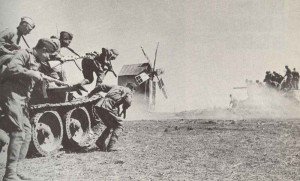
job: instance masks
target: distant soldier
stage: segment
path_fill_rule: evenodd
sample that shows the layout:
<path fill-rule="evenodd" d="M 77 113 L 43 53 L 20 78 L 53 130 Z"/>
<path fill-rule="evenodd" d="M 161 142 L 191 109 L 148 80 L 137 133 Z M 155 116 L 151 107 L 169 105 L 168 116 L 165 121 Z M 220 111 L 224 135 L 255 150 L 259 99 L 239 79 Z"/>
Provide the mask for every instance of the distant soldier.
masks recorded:
<path fill-rule="evenodd" d="M 271 71 L 266 71 L 266 73 L 264 81 L 268 87 L 271 87 L 272 86 L 271 82 L 272 76 L 270 72 Z"/>
<path fill-rule="evenodd" d="M 256 80 L 256 83 L 258 87 L 262 87 L 263 86 L 262 82 L 261 82 L 258 80 Z"/>
<path fill-rule="evenodd" d="M 284 83 L 281 88 L 281 89 L 286 90 L 290 90 L 292 87 L 292 73 L 288 66 L 286 64 L 285 69 L 286 69 L 286 73 L 284 77 L 286 77 L 286 79 Z"/>
<path fill-rule="evenodd" d="M 16 51 L 20 50 L 21 48 L 19 45 L 22 37 L 25 42 L 24 35 L 25 36 L 31 32 L 35 27 L 35 25 L 31 18 L 27 17 L 22 17 L 19 26 L 15 29 L 17 30 L 11 30 L 7 28 L 0 33 L 0 68 L 3 64 L 7 63 L 7 61 L 10 57 L 16 53 Z M 24 43 L 28 44 L 27 43 L 27 42 Z"/>
<path fill-rule="evenodd" d="M 279 87 L 279 86 L 283 80 L 285 78 L 283 76 L 274 71 L 273 70 L 273 74 L 275 78 L 275 82 L 277 83 L 277 87 Z"/>
<path fill-rule="evenodd" d="M 84 58 L 82 61 L 82 70 L 84 78 L 84 80 L 80 83 L 83 85 L 92 83 L 94 79 L 93 75 L 94 71 L 97 77 L 96 86 L 100 85 L 103 81 L 105 76 L 108 71 L 112 71 L 116 77 L 116 75 L 112 68 L 111 61 L 116 59 L 116 58 L 119 54 L 119 52 L 115 49 L 110 49 L 102 48 L 102 52 L 101 54 L 97 53 L 90 55 L 90 57 Z"/>
<path fill-rule="evenodd" d="M 26 157 L 31 137 L 31 125 L 29 121 L 29 116 L 28 103 L 35 83 L 44 80 L 59 82 L 47 76 L 38 71 L 42 62 L 49 60 L 49 55 L 55 52 L 59 49 L 59 46 L 49 39 L 40 39 L 34 48 L 18 51 L 7 64 L 5 69 L 1 76 L 3 77 L 0 88 L 0 102 L 4 115 L 1 119 L 2 125 L 5 131 L 9 133 L 10 140 L 7 153 L 8 154 L 5 174 L 3 178 L 4 181 L 13 180 L 28 180 L 30 178 L 17 172 L 17 163 Z"/>
<path fill-rule="evenodd" d="M 100 149 L 102 151 L 116 151 L 115 144 L 117 141 L 120 133 L 123 129 L 123 119 L 119 115 L 119 108 L 122 104 L 122 113 L 124 113 L 124 118 L 126 115 L 126 110 L 131 106 L 132 98 L 135 88 L 135 84 L 131 83 L 127 83 L 126 87 L 120 86 L 111 86 L 103 84 L 98 85 L 93 91 L 88 95 L 91 96 L 99 92 L 103 92 L 107 93 L 105 97 L 98 102 L 95 106 L 96 113 L 101 119 L 106 127 L 106 128 L 98 139 L 97 138 L 96 144 Z M 110 139 L 107 146 L 106 146 L 105 142 L 109 135 L 112 129 L 112 133 Z"/>
<path fill-rule="evenodd" d="M 230 96 L 230 99 L 229 108 L 232 109 L 236 108 L 238 104 L 238 100 L 236 99 L 230 94 L 229 98 Z"/>
<path fill-rule="evenodd" d="M 294 67 L 292 74 L 292 80 L 293 88 L 297 90 L 298 90 L 299 78 L 299 71 L 298 73 Z"/>

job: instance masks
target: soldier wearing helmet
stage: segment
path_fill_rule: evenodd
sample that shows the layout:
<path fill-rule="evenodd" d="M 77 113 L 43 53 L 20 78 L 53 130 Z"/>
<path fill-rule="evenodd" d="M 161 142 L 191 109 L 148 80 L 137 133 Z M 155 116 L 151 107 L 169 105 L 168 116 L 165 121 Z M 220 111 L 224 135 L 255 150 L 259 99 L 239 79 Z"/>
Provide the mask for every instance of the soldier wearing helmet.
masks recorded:
<path fill-rule="evenodd" d="M 107 71 L 112 70 L 112 68 L 111 61 L 116 59 L 116 58 L 119 54 L 119 52 L 115 49 L 110 49 L 102 48 L 102 52 L 101 54 L 97 53 L 97 52 L 89 57 L 83 59 L 82 62 L 82 70 L 84 78 L 84 80 L 80 83 L 83 85 L 92 83 L 94 79 L 93 77 L 93 73 L 95 72 L 97 76 L 96 86 L 100 85 L 103 81 L 107 72 Z"/>
<path fill-rule="evenodd" d="M 98 85 L 94 90 L 92 90 L 88 96 L 90 97 L 99 92 L 103 92 L 107 93 L 105 97 L 98 102 L 95 106 L 95 112 L 101 119 L 106 127 L 106 128 L 98 138 L 96 142 L 96 146 L 102 151 L 117 151 L 115 144 L 118 140 L 120 132 L 122 132 L 123 128 L 123 120 L 120 116 L 119 111 L 119 107 L 122 106 L 122 113 L 124 113 L 124 118 L 126 114 L 126 109 L 128 109 L 131 105 L 134 92 L 136 85 L 133 83 L 127 83 L 126 87 L 120 86 L 113 86 L 102 84 Z M 111 129 L 112 131 L 111 136 L 107 146 L 106 146 L 105 142 L 110 135 Z"/>
<path fill-rule="evenodd" d="M 267 86 L 271 86 L 272 73 L 271 75 L 270 71 L 266 71 L 266 73 L 264 81 L 265 82 Z"/>
<path fill-rule="evenodd" d="M 7 28 L 0 33 L 0 66 L 6 63 L 7 60 L 21 48 L 19 45 L 21 38 L 23 38 L 32 31 L 35 27 L 35 25 L 32 19 L 28 17 L 22 17 L 18 27 L 14 30 L 11 30 Z"/>
<path fill-rule="evenodd" d="M 56 52 L 60 48 L 59 45 L 50 39 L 40 39 L 35 47 L 31 49 L 21 50 L 16 53 L 7 64 L 5 70 L 1 75 L 2 79 L 1 80 L 0 93 L 1 91 L 0 99 L 1 107 L 5 116 L 0 120 L 2 129 L 9 133 L 10 140 L 7 153 L 8 154 L 5 174 L 2 180 L 25 180 L 29 177 L 17 172 L 17 168 L 18 162 L 25 158 L 31 139 L 31 126 L 28 115 L 28 101 L 30 100 L 31 94 L 35 84 L 45 79 L 52 81 L 50 79 L 39 71 L 41 64 L 49 60 L 49 55 Z"/>
<path fill-rule="evenodd" d="M 64 55 L 60 52 L 56 52 L 58 53 L 51 57 L 51 61 L 59 61 L 59 64 L 52 62 L 49 65 L 49 69 L 46 71 L 51 72 L 51 74 L 50 76 L 56 79 L 66 82 L 67 80 L 66 76 L 66 72 L 63 69 L 62 63 L 64 62 L 63 57 L 64 59 Z M 51 39 L 58 40 L 60 43 L 61 48 L 66 48 L 77 56 L 80 56 L 72 50 L 69 46 L 72 41 L 73 37 L 73 34 L 69 32 L 65 31 L 62 31 L 61 30 L 59 40 L 57 37 L 53 36 L 51 36 Z"/>

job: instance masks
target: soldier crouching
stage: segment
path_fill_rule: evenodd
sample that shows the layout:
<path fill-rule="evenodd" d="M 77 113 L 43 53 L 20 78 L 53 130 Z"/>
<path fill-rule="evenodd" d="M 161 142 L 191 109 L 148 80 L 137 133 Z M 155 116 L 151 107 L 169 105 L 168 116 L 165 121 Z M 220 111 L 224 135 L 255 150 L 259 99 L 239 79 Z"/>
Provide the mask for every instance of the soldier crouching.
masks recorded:
<path fill-rule="evenodd" d="M 127 109 L 131 106 L 132 98 L 135 89 L 135 85 L 132 83 L 127 83 L 126 87 L 120 86 L 112 86 L 101 84 L 94 89 L 89 95 L 90 96 L 98 92 L 107 92 L 106 96 L 98 102 L 95 106 L 95 110 L 96 114 L 100 117 L 106 127 L 106 128 L 96 141 L 96 145 L 100 148 L 101 151 L 108 151 L 108 152 L 117 150 L 115 145 L 118 140 L 119 136 L 123 129 L 123 119 L 119 115 L 119 106 L 122 105 L 123 111 L 121 112 L 125 113 L 126 109 Z M 112 129 L 111 137 L 106 147 L 105 142 L 109 136 Z"/>

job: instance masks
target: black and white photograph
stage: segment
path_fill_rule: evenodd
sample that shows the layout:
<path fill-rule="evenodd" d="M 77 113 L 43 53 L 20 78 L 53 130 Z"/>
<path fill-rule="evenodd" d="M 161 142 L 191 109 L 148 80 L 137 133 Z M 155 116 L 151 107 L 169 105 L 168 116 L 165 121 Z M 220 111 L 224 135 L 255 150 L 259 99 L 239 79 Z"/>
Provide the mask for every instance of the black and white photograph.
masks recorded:
<path fill-rule="evenodd" d="M 300 97 L 299 82 L 300 60 L 300 1 L 294 0 L 85 0 L 0 0 L 0 180 L 7 181 L 31 180 L 37 181 L 162 180 L 220 181 L 300 181 Z"/>

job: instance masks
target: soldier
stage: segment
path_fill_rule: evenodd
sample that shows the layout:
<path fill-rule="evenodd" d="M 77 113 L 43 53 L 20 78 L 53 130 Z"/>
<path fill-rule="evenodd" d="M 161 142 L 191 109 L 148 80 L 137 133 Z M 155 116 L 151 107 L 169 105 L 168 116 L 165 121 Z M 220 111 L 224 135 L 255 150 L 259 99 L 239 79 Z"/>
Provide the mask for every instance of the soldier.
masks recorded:
<path fill-rule="evenodd" d="M 284 77 L 286 77 L 285 83 L 283 84 L 282 89 L 284 89 L 288 90 L 292 88 L 292 73 L 288 66 L 287 65 L 285 66 L 286 72 L 286 73 Z"/>
<path fill-rule="evenodd" d="M 277 84 L 277 86 L 278 88 L 284 78 L 283 77 L 283 76 L 274 71 L 273 70 L 273 74 L 275 78 L 274 79 L 276 80 L 274 80 Z"/>
<path fill-rule="evenodd" d="M 2 74 L 3 78 L 1 82 L 0 91 L 1 92 L 0 99 L 2 109 L 4 113 L 3 123 L 5 123 L 5 131 L 9 133 L 10 140 L 7 153 L 7 161 L 5 174 L 3 178 L 4 181 L 15 180 L 28 180 L 28 177 L 17 172 L 17 164 L 26 156 L 31 138 L 31 125 L 28 116 L 28 106 L 27 104 L 30 98 L 31 93 L 35 83 L 44 80 L 59 82 L 47 76 L 38 71 L 42 62 L 49 60 L 49 54 L 56 52 L 60 47 L 50 39 L 40 39 L 35 47 L 31 49 L 21 50 L 14 55 L 8 63 L 5 70 Z"/>
<path fill-rule="evenodd" d="M 66 74 L 62 67 L 63 60 L 63 57 L 59 51 L 57 54 L 49 58 L 52 59 L 49 61 L 56 61 L 54 60 L 60 61 L 60 63 L 59 65 L 49 64 L 49 67 L 53 67 L 50 69 L 44 71 L 52 72 L 51 73 L 51 77 L 52 77 L 65 82 L 67 81 Z M 59 39 L 61 48 L 66 48 L 77 56 L 80 56 L 72 50 L 69 46 L 72 41 L 73 37 L 73 34 L 65 31 L 61 31 L 63 32 L 60 32 L 60 37 Z M 53 39 L 58 39 L 54 36 L 50 37 Z"/>
<path fill-rule="evenodd" d="M 292 80 L 293 88 L 297 90 L 298 90 L 299 78 L 299 74 L 294 67 L 292 74 Z"/>
<path fill-rule="evenodd" d="M 107 92 L 106 96 L 102 99 L 95 105 L 95 109 L 96 113 L 101 119 L 106 127 L 106 128 L 98 139 L 97 138 L 96 144 L 100 149 L 102 151 L 116 151 L 115 144 L 117 141 L 120 133 L 123 129 L 123 119 L 119 115 L 119 107 L 121 104 L 123 109 L 122 113 L 124 113 L 124 119 L 126 115 L 126 110 L 131 106 L 132 98 L 135 88 L 135 84 L 131 83 L 127 83 L 126 87 L 120 86 L 111 86 L 103 84 L 98 85 L 95 89 L 90 92 L 89 97 L 90 97 L 96 93 L 101 92 Z M 106 146 L 105 142 L 109 135 L 112 129 L 112 133 L 110 139 L 107 146 Z"/>
<path fill-rule="evenodd" d="M 101 54 L 97 53 L 97 52 L 89 57 L 82 60 L 82 70 L 84 78 L 84 80 L 80 83 L 83 85 L 92 83 L 94 79 L 93 76 L 93 72 L 95 72 L 97 76 L 97 79 L 96 86 L 100 85 L 103 81 L 105 76 L 108 71 L 112 71 L 116 77 L 116 75 L 112 69 L 111 60 L 114 60 L 119 55 L 118 51 L 114 49 L 110 49 L 102 48 L 102 52 Z"/>
<path fill-rule="evenodd" d="M 266 71 L 266 73 L 264 81 L 268 87 L 271 87 L 272 86 L 271 83 L 272 76 L 270 72 L 271 71 Z"/>
<path fill-rule="evenodd" d="M 17 30 L 9 30 L 8 28 L 1 32 L 0 35 L 0 66 L 6 63 L 6 62 L 12 55 L 16 53 L 16 51 L 20 49 L 21 48 L 19 45 L 21 38 L 23 38 L 25 42 L 24 35 L 25 36 L 31 32 L 35 27 L 35 25 L 31 18 L 27 17 L 22 17 L 19 26 L 15 29 Z M 24 43 L 28 44 L 27 43 L 27 42 Z"/>
<path fill-rule="evenodd" d="M 236 108 L 238 103 L 238 100 L 236 99 L 230 94 L 229 98 L 230 96 L 230 99 L 229 108 L 232 109 Z"/>

